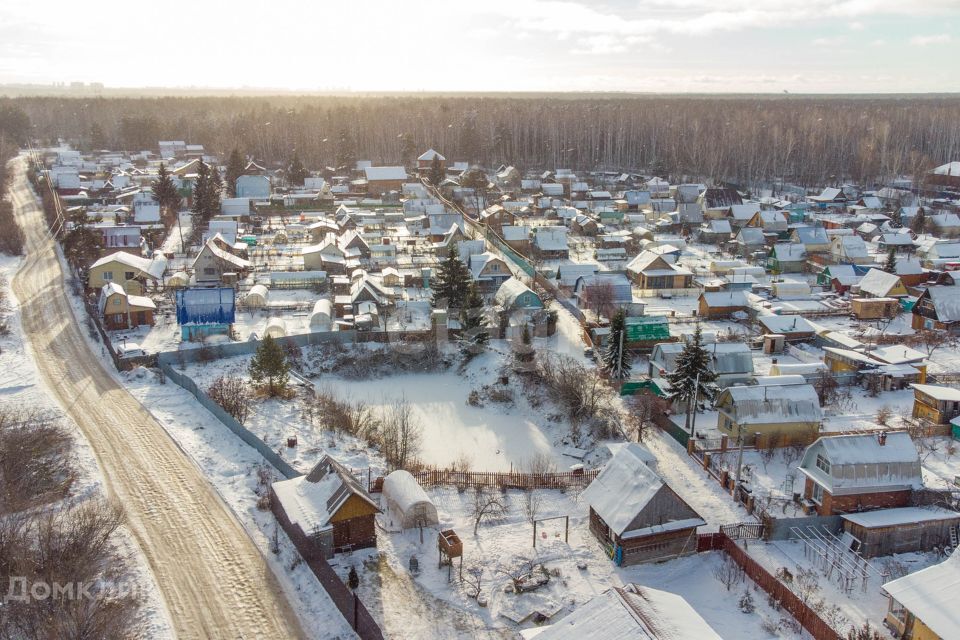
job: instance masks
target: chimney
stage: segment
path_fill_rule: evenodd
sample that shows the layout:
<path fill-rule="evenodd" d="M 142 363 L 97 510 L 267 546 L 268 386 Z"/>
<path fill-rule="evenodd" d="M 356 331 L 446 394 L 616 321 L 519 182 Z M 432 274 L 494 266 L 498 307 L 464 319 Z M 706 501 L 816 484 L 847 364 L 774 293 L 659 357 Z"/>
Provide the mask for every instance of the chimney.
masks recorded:
<path fill-rule="evenodd" d="M 772 358 L 772 364 L 775 365 L 778 363 L 778 359 L 776 358 Z"/>
<path fill-rule="evenodd" d="M 877 436 L 878 442 L 880 446 L 885 446 L 887 435 L 885 431 L 880 431 Z"/>

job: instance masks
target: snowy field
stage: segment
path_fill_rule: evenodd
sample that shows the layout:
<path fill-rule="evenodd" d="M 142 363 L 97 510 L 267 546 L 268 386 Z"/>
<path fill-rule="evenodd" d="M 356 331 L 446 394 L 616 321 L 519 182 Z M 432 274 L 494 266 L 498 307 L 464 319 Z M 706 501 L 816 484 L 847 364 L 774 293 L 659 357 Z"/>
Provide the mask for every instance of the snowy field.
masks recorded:
<path fill-rule="evenodd" d="M 53 415 L 67 428 L 72 437 L 73 461 L 77 474 L 69 499 L 77 501 L 101 496 L 104 491 L 104 480 L 93 451 L 75 423 L 65 415 L 40 376 L 22 332 L 18 304 L 11 288 L 12 279 L 21 262 L 21 258 L 13 258 L 0 253 L 0 287 L 6 300 L 0 307 L 0 317 L 6 320 L 10 335 L 0 337 L 0 403 L 7 406 L 24 408 L 33 407 Z M 147 564 L 129 530 L 121 527 L 120 535 L 115 538 L 119 555 L 128 559 L 132 574 L 127 577 L 141 596 L 139 630 L 140 637 L 162 640 L 174 637 L 168 613 Z"/>

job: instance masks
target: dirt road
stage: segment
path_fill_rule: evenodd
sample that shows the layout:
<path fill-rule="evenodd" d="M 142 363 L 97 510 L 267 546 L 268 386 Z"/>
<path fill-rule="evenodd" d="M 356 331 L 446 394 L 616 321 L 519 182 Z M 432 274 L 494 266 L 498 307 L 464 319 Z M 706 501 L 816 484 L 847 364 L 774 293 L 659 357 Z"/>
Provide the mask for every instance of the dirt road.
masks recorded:
<path fill-rule="evenodd" d="M 152 570 L 179 638 L 279 639 L 304 637 L 300 624 L 264 558 L 205 478 L 147 411 L 108 374 L 89 348 L 71 312 L 60 267 L 40 210 L 25 178 L 25 161 L 17 158 L 11 193 L 17 216 L 27 237 L 27 257 L 12 283 L 21 305 L 23 327 L 42 376 L 64 409 L 80 427 L 95 452 L 110 494 L 125 506 L 130 527 Z"/>

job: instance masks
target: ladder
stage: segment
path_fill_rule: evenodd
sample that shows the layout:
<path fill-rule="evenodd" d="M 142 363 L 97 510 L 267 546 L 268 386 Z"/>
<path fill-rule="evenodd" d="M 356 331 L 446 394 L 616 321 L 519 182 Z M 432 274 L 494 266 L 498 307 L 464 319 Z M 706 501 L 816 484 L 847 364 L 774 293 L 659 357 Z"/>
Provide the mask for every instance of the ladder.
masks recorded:
<path fill-rule="evenodd" d="M 955 525 L 950 527 L 950 540 L 951 548 L 956 549 L 958 545 L 958 527 Z"/>

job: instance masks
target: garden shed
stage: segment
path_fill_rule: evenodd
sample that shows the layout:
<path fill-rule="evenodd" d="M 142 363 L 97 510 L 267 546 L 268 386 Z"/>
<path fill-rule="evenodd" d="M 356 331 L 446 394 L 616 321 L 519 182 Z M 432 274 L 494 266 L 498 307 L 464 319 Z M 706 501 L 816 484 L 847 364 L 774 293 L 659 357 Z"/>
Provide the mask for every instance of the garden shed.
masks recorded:
<path fill-rule="evenodd" d="M 898 553 L 921 552 L 929 551 L 937 547 L 949 547 L 951 540 L 951 528 L 960 526 L 960 513 L 937 507 L 904 507 L 847 514 L 843 515 L 844 530 L 859 542 L 859 546 L 856 550 L 865 557 L 887 556 Z"/>
<path fill-rule="evenodd" d="M 269 294 L 268 288 L 265 285 L 257 284 L 252 287 L 250 291 L 244 299 L 244 305 L 249 308 L 262 308 L 266 306 Z"/>
<path fill-rule="evenodd" d="M 309 319 L 310 331 L 329 331 L 333 317 L 333 310 L 331 301 L 328 299 L 320 299 L 315 304 Z"/>
<path fill-rule="evenodd" d="M 269 336 L 275 339 L 285 337 L 287 334 L 284 321 L 280 318 L 272 318 L 267 321 L 264 331 L 264 336 Z"/>
<path fill-rule="evenodd" d="M 383 496 L 385 504 L 385 515 L 392 526 L 397 526 L 403 529 L 435 526 L 439 524 L 436 508 L 424 490 L 412 475 L 407 470 L 396 470 L 385 477 L 383 484 Z"/>

